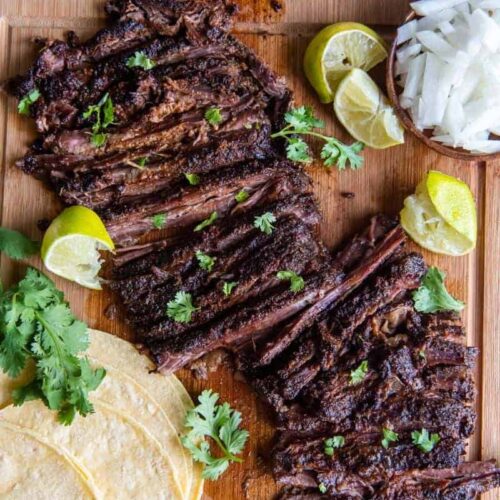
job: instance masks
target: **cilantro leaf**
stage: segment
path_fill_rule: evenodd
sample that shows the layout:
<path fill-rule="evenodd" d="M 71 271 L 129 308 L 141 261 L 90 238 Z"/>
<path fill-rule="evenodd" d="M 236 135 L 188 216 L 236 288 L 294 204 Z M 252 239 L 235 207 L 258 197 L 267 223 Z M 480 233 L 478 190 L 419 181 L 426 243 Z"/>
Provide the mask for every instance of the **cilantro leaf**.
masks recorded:
<path fill-rule="evenodd" d="M 427 272 L 418 290 L 414 292 L 412 296 L 416 310 L 425 313 L 433 313 L 443 311 L 454 311 L 459 312 L 464 308 L 465 304 L 452 296 L 447 290 L 444 284 L 445 274 L 435 267 L 431 267 Z"/>
<path fill-rule="evenodd" d="M 190 431 L 180 439 L 191 454 L 194 460 L 204 464 L 204 469 L 202 475 L 205 479 L 216 480 L 226 471 L 231 462 L 241 462 L 242 458 L 235 456 L 242 452 L 249 435 L 247 431 L 240 429 L 241 421 L 241 414 L 230 407 L 228 403 L 218 404 L 219 395 L 210 390 L 204 390 L 198 398 L 199 404 L 187 413 L 185 425 Z M 206 440 L 198 441 L 205 437 L 210 438 L 219 449 L 222 456 L 216 457 L 211 454 L 210 445 Z"/>
<path fill-rule="evenodd" d="M 244 190 L 240 190 L 235 196 L 235 201 L 238 203 L 242 203 L 246 201 L 247 201 L 250 196 L 248 192 L 243 189 Z"/>
<path fill-rule="evenodd" d="M 156 214 L 151 217 L 151 223 L 155 229 L 161 230 L 161 229 L 165 228 L 167 221 L 167 214 L 163 213 L 158 213 L 160 214 Z"/>
<path fill-rule="evenodd" d="M 0 227 L 0 252 L 4 252 L 9 258 L 17 260 L 24 259 L 37 253 L 40 248 L 40 243 L 33 241 L 18 231 Z"/>
<path fill-rule="evenodd" d="M 214 126 L 218 125 L 222 122 L 223 118 L 222 113 L 220 108 L 213 107 L 208 109 L 207 109 L 204 116 L 206 120 L 210 125 Z"/>
<path fill-rule="evenodd" d="M 309 163 L 313 160 L 309 153 L 309 147 L 306 142 L 299 138 L 290 138 L 288 142 L 287 149 L 287 158 L 293 161 L 303 163 Z"/>
<path fill-rule="evenodd" d="M 183 291 L 180 291 L 176 293 L 174 300 L 169 301 L 167 305 L 167 316 L 177 322 L 184 323 L 188 323 L 191 321 L 192 315 L 195 311 L 200 310 L 194 306 L 192 302 L 192 298 L 191 294 Z"/>
<path fill-rule="evenodd" d="M 279 271 L 277 274 L 277 278 L 281 280 L 289 280 L 291 285 L 290 286 L 290 291 L 297 293 L 303 290 L 305 285 L 304 280 L 301 276 L 292 271 Z"/>
<path fill-rule="evenodd" d="M 278 132 L 272 134 L 271 138 L 281 138 L 286 140 L 287 144 L 286 149 L 288 159 L 296 162 L 305 163 L 313 162 L 308 145 L 299 135 L 315 137 L 325 142 L 321 152 L 321 157 L 324 161 L 324 165 L 328 168 L 336 164 L 339 170 L 343 170 L 348 166 L 352 169 L 360 169 L 363 163 L 363 159 L 360 154 L 364 147 L 364 143 L 356 142 L 349 146 L 334 137 L 329 137 L 313 129 L 324 128 L 324 122 L 316 118 L 311 108 L 306 106 L 302 106 L 291 110 L 285 114 L 285 122 L 288 124 Z"/>
<path fill-rule="evenodd" d="M 202 230 L 211 225 L 217 220 L 218 216 L 217 212 L 212 212 L 212 214 L 206 219 L 197 225 L 193 231 L 198 232 Z"/>
<path fill-rule="evenodd" d="M 365 359 L 355 370 L 352 370 L 350 374 L 351 382 L 350 380 L 351 385 L 356 385 L 362 382 L 366 376 L 368 372 L 368 363 Z"/>
<path fill-rule="evenodd" d="M 267 212 L 260 216 L 256 216 L 254 220 L 254 227 L 261 230 L 264 234 L 271 235 L 274 229 L 273 223 L 275 223 L 277 219 L 271 212 Z"/>
<path fill-rule="evenodd" d="M 440 437 L 438 434 L 434 433 L 430 435 L 427 429 L 423 428 L 421 431 L 413 431 L 411 434 L 413 444 L 419 448 L 422 452 L 427 453 L 433 450 L 436 444 L 440 443 Z"/>
<path fill-rule="evenodd" d="M 360 142 L 356 142 L 350 146 L 343 143 L 334 137 L 328 139 L 321 152 L 321 157 L 324 161 L 325 166 L 329 167 L 336 165 L 339 170 L 345 170 L 347 164 L 352 170 L 356 170 L 362 167 L 363 163 L 363 158 L 359 153 L 364 149 L 364 144 Z"/>
<path fill-rule="evenodd" d="M 201 268 L 208 271 L 209 272 L 211 272 L 215 263 L 216 259 L 215 257 L 212 257 L 197 249 L 196 253 L 196 257 L 199 263 L 200 267 Z"/>
<path fill-rule="evenodd" d="M 186 173 L 184 174 L 190 185 L 195 186 L 199 184 L 200 182 L 200 178 L 197 174 L 193 173 Z"/>
<path fill-rule="evenodd" d="M 153 69 L 157 64 L 147 56 L 144 51 L 136 51 L 134 55 L 129 57 L 126 63 L 127 67 L 131 68 L 136 67 L 140 67 L 145 70 L 149 70 Z"/>
<path fill-rule="evenodd" d="M 32 90 L 19 101 L 18 106 L 18 112 L 22 115 L 29 116 L 30 110 L 31 105 L 35 103 L 41 96 L 40 91 L 36 88 Z"/>
<path fill-rule="evenodd" d="M 107 141 L 107 134 L 103 132 L 105 129 L 114 123 L 114 106 L 109 93 L 106 93 L 96 105 L 90 105 L 83 114 L 83 118 L 87 120 L 93 117 L 94 121 L 92 127 L 91 144 L 97 147 L 101 147 L 105 145 Z"/>
<path fill-rule="evenodd" d="M 318 490 L 319 490 L 321 494 L 325 494 L 327 491 L 327 487 L 324 483 L 320 483 L 318 486 Z"/>
<path fill-rule="evenodd" d="M 63 295 L 49 278 L 33 268 L 28 268 L 24 278 L 0 297 L 0 368 L 11 377 L 17 377 L 26 365 L 28 359 L 32 359 L 36 366 L 35 376 L 29 383 L 14 390 L 12 396 L 15 405 L 21 405 L 27 400 L 41 399 L 48 408 L 58 411 L 59 421 L 69 426 L 78 412 L 83 417 L 93 412 L 93 407 L 87 395 L 99 386 L 105 375 L 105 369 L 92 369 L 86 358 L 81 358 L 79 354 L 87 349 L 89 340 L 87 326 L 74 317 Z"/>
<path fill-rule="evenodd" d="M 388 449 L 391 442 L 397 442 L 399 438 L 399 434 L 390 429 L 385 427 L 382 430 L 382 434 L 383 438 L 381 442 L 382 446 L 386 449 Z"/>
<path fill-rule="evenodd" d="M 136 165 L 142 169 L 143 168 L 144 168 L 149 161 L 149 158 L 147 157 L 142 157 L 135 160 Z"/>
<path fill-rule="evenodd" d="M 223 292 L 226 297 L 230 295 L 235 287 L 238 285 L 238 282 L 224 282 L 223 285 L 223 289 L 222 287 Z"/>
<path fill-rule="evenodd" d="M 312 108 L 308 106 L 301 106 L 301 107 L 293 109 L 286 113 L 284 117 L 286 123 L 293 127 L 296 133 L 303 133 L 311 131 L 314 128 L 323 128 L 325 125 L 323 121 L 316 118 Z"/>
<path fill-rule="evenodd" d="M 324 453 L 329 456 L 333 456 L 334 455 L 334 451 L 336 448 L 340 448 L 344 446 L 345 444 L 345 439 L 342 435 L 337 435 L 327 439 L 324 442 Z"/>

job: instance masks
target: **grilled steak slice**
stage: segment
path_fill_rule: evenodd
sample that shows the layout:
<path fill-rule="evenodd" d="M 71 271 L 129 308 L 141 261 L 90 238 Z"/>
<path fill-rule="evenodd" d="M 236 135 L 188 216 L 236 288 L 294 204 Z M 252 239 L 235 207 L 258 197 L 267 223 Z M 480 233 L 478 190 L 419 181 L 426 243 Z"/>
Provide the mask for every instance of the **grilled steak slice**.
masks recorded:
<path fill-rule="evenodd" d="M 269 290 L 281 285 L 275 274 L 284 269 L 303 275 L 310 273 L 311 264 L 316 267 L 316 258 L 324 250 L 306 225 L 294 218 L 282 218 L 272 235 L 256 234 L 239 253 L 231 249 L 223 253 L 209 253 L 215 260 L 213 268 L 209 271 L 200 268 L 194 251 L 189 257 L 188 262 L 169 273 L 167 280 L 147 294 L 139 295 L 140 301 L 128 301 L 128 317 L 141 327 L 139 331 L 142 340 L 156 337 L 155 322 L 162 321 L 161 331 L 168 331 L 169 336 L 176 335 L 184 335 L 186 331 L 199 327 L 232 307 L 256 296 L 263 295 Z M 175 294 L 180 282 L 183 290 L 194 295 L 198 311 L 194 313 L 189 324 L 182 324 L 165 318 L 165 305 Z M 239 283 L 228 298 L 222 294 L 223 284 L 228 281 Z"/>
<path fill-rule="evenodd" d="M 194 225 L 210 216 L 213 212 L 217 212 L 218 219 L 236 213 L 254 206 L 258 206 L 285 198 L 290 195 L 310 191 L 310 181 L 302 172 L 286 162 L 272 164 L 254 163 L 212 173 L 205 176 L 203 183 L 192 187 L 184 181 L 152 196 L 136 199 L 131 202 L 106 209 L 101 213 L 111 237 L 116 243 L 123 245 L 134 241 L 144 234 L 154 229 L 152 218 L 155 214 L 163 213 L 168 214 L 166 227 L 177 229 Z M 246 190 L 251 197 L 243 204 L 239 204 L 234 197 L 242 190 Z"/>
<path fill-rule="evenodd" d="M 397 227 L 388 233 L 382 241 L 375 247 L 370 255 L 366 259 L 361 266 L 353 271 L 342 281 L 341 285 L 325 294 L 297 319 L 295 320 L 282 331 L 263 346 L 259 355 L 259 364 L 269 364 L 278 354 L 282 352 L 306 329 L 311 326 L 318 315 L 356 288 L 390 257 L 403 244 L 405 237 L 400 227 Z"/>

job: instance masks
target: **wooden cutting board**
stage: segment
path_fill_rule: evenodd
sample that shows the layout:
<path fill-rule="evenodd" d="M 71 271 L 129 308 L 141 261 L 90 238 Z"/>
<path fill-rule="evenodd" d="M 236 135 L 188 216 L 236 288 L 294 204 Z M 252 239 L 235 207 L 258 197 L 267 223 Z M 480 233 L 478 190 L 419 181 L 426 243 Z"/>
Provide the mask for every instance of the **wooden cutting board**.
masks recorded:
<path fill-rule="evenodd" d="M 465 163 L 438 156 L 408 135 L 405 145 L 384 151 L 366 150 L 366 165 L 361 171 L 327 172 L 319 165 L 308 167 L 324 216 L 322 231 L 325 240 L 331 247 L 362 227 L 375 212 L 399 213 L 403 200 L 430 169 L 437 169 L 460 178 L 469 184 L 477 200 L 479 224 L 478 248 L 471 256 L 451 258 L 424 253 L 428 262 L 446 271 L 448 275 L 447 284 L 454 295 L 468 303 L 464 315 L 469 344 L 482 348 L 476 375 L 479 394 L 477 400 L 478 424 L 469 449 L 469 459 L 500 459 L 500 318 L 498 310 L 500 295 L 500 163 Z M 281 75 L 285 75 L 294 91 L 297 103 L 313 105 L 326 121 L 330 132 L 347 141 L 348 136 L 333 118 L 332 107 L 321 105 L 301 72 L 301 61 L 308 41 L 323 25 L 345 20 L 362 22 L 373 26 L 389 39 L 408 12 L 408 2 L 403 0 L 238 0 L 241 8 L 235 32 Z M 104 24 L 103 0 L 0 0 L 0 80 L 26 70 L 37 50 L 30 41 L 33 37 L 59 37 L 70 28 L 84 38 Z M 272 478 L 262 464 L 270 445 L 273 432 L 269 414 L 244 383 L 235 379 L 227 369 L 221 369 L 204 381 L 196 381 L 187 371 L 178 374 L 194 397 L 201 389 L 210 387 L 242 412 L 251 437 L 242 466 L 234 466 L 217 482 L 207 484 L 205 497 L 215 499 L 270 499 L 276 491 Z M 14 164 L 35 136 L 33 123 L 17 114 L 15 99 L 0 96 L 0 214 L 2 226 L 18 229 L 38 240 L 41 236 L 36 224 L 39 219 L 55 217 L 62 208 L 54 195 L 38 182 L 17 170 Z M 103 311 L 116 300 L 111 293 L 88 291 L 56 277 L 56 283 L 67 295 L 73 310 L 91 326 L 128 338 L 132 334 L 122 321 L 106 319 Z M 1 257 L 1 278 L 6 286 L 21 278 L 25 266 Z M 30 264 L 41 267 L 40 261 L 34 258 Z M 484 498 L 499 498 L 498 493 L 491 493 Z"/>

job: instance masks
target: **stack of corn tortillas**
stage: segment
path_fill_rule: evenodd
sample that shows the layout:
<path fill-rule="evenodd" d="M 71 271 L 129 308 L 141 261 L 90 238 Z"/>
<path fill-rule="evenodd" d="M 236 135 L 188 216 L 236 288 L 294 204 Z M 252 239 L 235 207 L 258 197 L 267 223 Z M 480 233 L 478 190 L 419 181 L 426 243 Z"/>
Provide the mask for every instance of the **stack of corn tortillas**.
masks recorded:
<path fill-rule="evenodd" d="M 71 426 L 65 426 L 58 423 L 56 413 L 49 410 L 38 400 L 16 407 L 12 406 L 10 396 L 12 389 L 29 381 L 33 372 L 28 369 L 15 381 L 0 373 L 0 498 L 5 499 L 132 499 L 200 499 L 203 487 L 201 470 L 181 444 L 179 436 L 182 432 L 186 413 L 193 405 L 189 395 L 176 377 L 150 373 L 154 367 L 146 357 L 139 354 L 131 344 L 103 332 L 90 331 L 91 344 L 87 354 L 92 364 L 106 368 L 107 374 L 99 389 L 90 395 L 96 412 L 85 418 L 77 416 Z"/>

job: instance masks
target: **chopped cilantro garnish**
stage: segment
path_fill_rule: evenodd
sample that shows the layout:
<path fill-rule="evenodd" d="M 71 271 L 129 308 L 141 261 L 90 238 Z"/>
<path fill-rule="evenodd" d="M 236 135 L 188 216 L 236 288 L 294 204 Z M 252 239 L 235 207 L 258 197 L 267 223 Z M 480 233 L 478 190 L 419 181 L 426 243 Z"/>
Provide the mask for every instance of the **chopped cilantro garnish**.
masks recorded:
<path fill-rule="evenodd" d="M 41 92 L 36 88 L 32 90 L 19 101 L 18 106 L 18 111 L 20 114 L 28 116 L 30 113 L 30 109 L 31 105 L 35 103 L 41 96 Z"/>
<path fill-rule="evenodd" d="M 301 276 L 292 271 L 279 271 L 277 274 L 277 278 L 281 280 L 290 280 L 290 290 L 293 292 L 299 292 L 303 290 L 305 285 L 304 280 Z"/>
<path fill-rule="evenodd" d="M 206 254 L 200 250 L 199 250 L 197 251 L 196 252 L 196 257 L 198 261 L 201 268 L 209 272 L 211 272 L 215 263 L 216 259 L 215 257 L 212 257 Z"/>
<path fill-rule="evenodd" d="M 423 452 L 427 453 L 433 450 L 436 444 L 439 444 L 440 438 L 438 434 L 434 433 L 430 435 L 427 429 L 423 428 L 421 431 L 413 431 L 411 434 L 413 444 L 419 448 Z"/>
<path fill-rule="evenodd" d="M 368 372 L 368 363 L 366 360 L 362 362 L 361 363 L 355 370 L 351 371 L 350 375 L 351 381 L 350 380 L 351 385 L 356 385 L 360 383 L 365 379 L 366 375 Z"/>
<path fill-rule="evenodd" d="M 217 212 L 214 211 L 210 216 L 195 227 L 194 232 L 198 232 L 202 230 L 211 225 L 217 220 L 218 216 Z"/>
<path fill-rule="evenodd" d="M 356 142 L 349 146 L 334 137 L 329 137 L 314 131 L 315 129 L 324 127 L 324 122 L 315 117 L 310 107 L 303 106 L 291 110 L 285 114 L 285 121 L 287 124 L 282 130 L 272 135 L 272 138 L 281 138 L 286 140 L 287 144 L 287 156 L 290 160 L 303 163 L 310 163 L 313 159 L 310 153 L 308 144 L 298 136 L 303 135 L 315 137 L 325 142 L 321 154 L 325 167 L 331 167 L 336 164 L 339 170 L 343 170 L 348 166 L 352 169 L 359 169 L 363 163 L 363 159 L 360 154 L 364 147 L 362 143 Z"/>
<path fill-rule="evenodd" d="M 274 229 L 273 223 L 275 223 L 277 219 L 271 212 L 267 212 L 260 216 L 256 216 L 254 222 L 254 227 L 261 230 L 264 234 L 271 235 Z"/>
<path fill-rule="evenodd" d="M 171 300 L 167 305 L 167 316 L 177 322 L 183 323 L 187 323 L 191 322 L 192 314 L 199 309 L 193 306 L 191 294 L 183 291 L 180 291 L 176 293 L 174 300 Z"/>
<path fill-rule="evenodd" d="M 126 63 L 129 68 L 140 67 L 145 70 L 150 70 L 156 66 L 156 63 L 147 56 L 144 51 L 136 51 L 134 55 L 128 58 L 127 63 Z"/>

